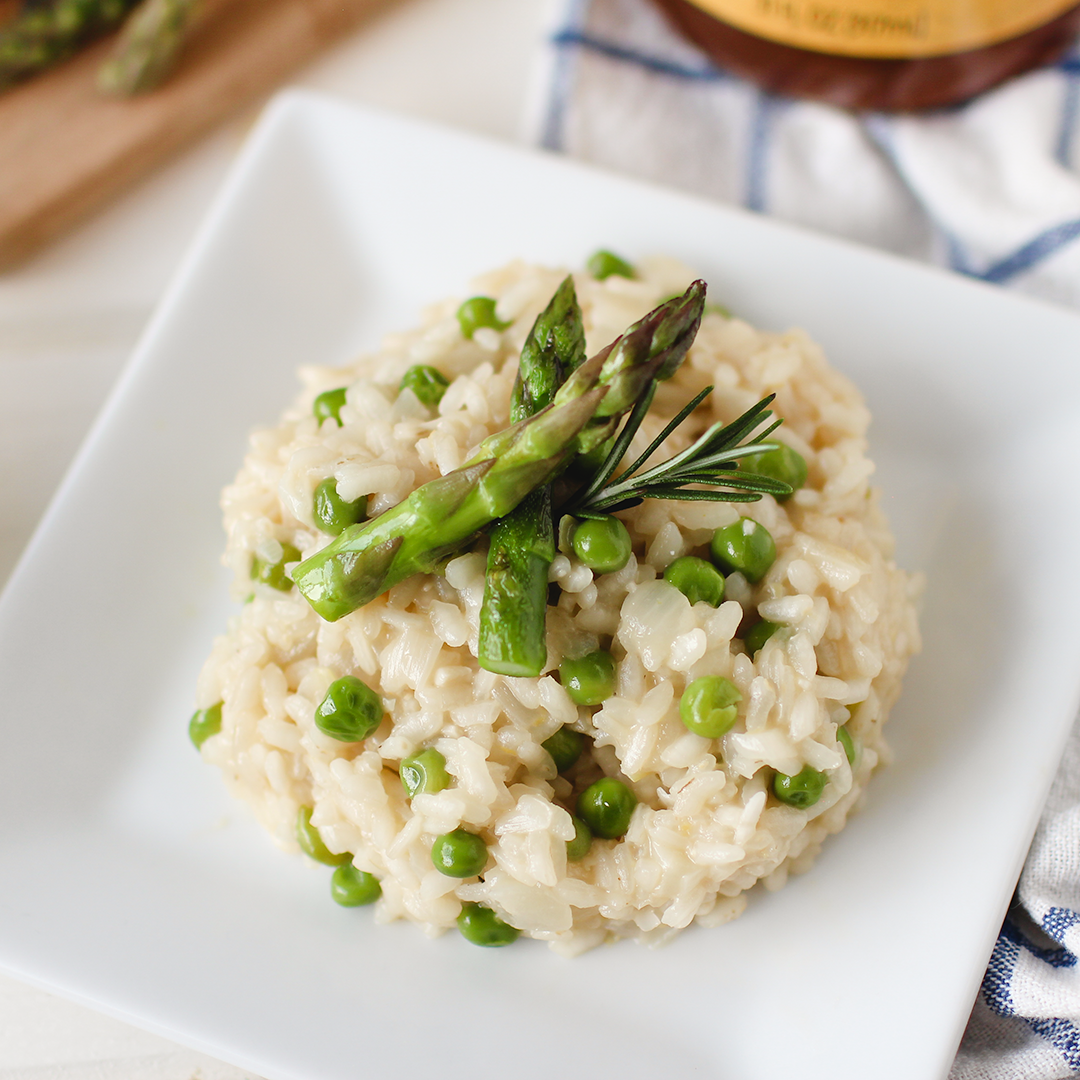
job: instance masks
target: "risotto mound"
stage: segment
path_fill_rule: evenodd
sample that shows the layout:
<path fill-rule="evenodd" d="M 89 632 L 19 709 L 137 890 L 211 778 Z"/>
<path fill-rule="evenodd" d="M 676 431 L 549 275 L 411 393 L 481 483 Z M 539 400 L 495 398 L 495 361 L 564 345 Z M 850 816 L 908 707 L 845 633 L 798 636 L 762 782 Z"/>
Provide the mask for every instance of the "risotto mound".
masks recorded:
<path fill-rule="evenodd" d="M 482 441 L 510 423 L 510 400 L 522 344 L 566 272 L 515 262 L 472 283 L 495 304 L 467 325 L 457 299 L 431 307 L 416 330 L 395 335 L 347 369 L 303 368 L 303 393 L 277 426 L 253 433 L 244 466 L 221 500 L 237 599 L 247 601 L 215 644 L 199 680 L 193 738 L 281 846 L 334 866 L 334 899 L 349 904 L 374 901 L 376 920 L 412 919 L 433 935 L 455 926 L 479 944 L 503 944 L 522 934 L 573 955 L 614 936 L 657 942 L 694 922 L 715 926 L 740 914 L 751 886 L 777 887 L 810 863 L 827 834 L 839 831 L 887 751 L 880 732 L 918 642 L 911 581 L 892 561 L 893 540 L 869 482 L 868 412 L 858 393 L 802 332 L 765 333 L 719 310 L 707 310 L 685 361 L 659 391 L 628 452 L 635 459 L 685 404 L 708 385 L 715 389 L 662 443 L 657 460 L 676 455 L 717 421 L 730 422 L 769 393 L 783 425 L 773 437 L 806 461 L 806 481 L 789 498 L 743 503 L 650 500 L 616 513 L 630 538 L 629 558 L 607 573 L 574 542 L 574 521 L 564 516 L 549 573 L 545 670 L 536 678 L 495 675 L 476 661 L 487 562 L 483 537 L 432 574 L 416 574 L 333 623 L 320 618 L 290 581 L 293 565 L 328 544 L 318 498 L 371 518 L 397 504 L 420 485 L 459 468 Z M 574 274 L 590 356 L 692 279 L 685 267 L 660 257 L 638 263 L 633 276 Z M 761 572 L 725 563 L 716 538 L 765 529 L 776 550 Z M 671 565 L 689 555 L 719 566 L 717 593 L 685 584 Z M 328 714 L 355 706 L 371 716 L 361 738 L 333 734 Z M 419 364 L 443 376 L 432 384 L 402 379 Z M 720 688 L 703 718 L 696 698 Z"/>

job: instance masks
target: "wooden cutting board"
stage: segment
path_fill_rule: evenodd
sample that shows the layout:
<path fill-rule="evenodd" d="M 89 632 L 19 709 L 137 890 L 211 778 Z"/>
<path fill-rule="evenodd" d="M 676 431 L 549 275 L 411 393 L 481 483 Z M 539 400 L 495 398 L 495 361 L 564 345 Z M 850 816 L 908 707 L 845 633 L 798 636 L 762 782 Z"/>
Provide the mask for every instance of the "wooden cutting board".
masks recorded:
<path fill-rule="evenodd" d="M 99 94 L 95 86 L 96 71 L 113 46 L 109 38 L 97 43 L 55 69 L 0 95 L 0 268 L 12 266 L 95 210 L 185 145 L 236 110 L 268 93 L 295 69 L 391 0 L 208 0 L 171 78 L 153 92 L 127 99 L 110 99 Z"/>

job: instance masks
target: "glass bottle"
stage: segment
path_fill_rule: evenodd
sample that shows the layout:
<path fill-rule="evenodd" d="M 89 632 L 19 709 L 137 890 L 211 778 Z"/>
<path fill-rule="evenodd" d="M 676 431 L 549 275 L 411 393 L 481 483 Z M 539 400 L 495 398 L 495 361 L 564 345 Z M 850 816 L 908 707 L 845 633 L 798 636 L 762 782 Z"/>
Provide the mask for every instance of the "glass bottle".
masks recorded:
<path fill-rule="evenodd" d="M 917 110 L 959 103 L 1032 67 L 1052 62 L 1066 50 L 1080 29 L 1080 7 L 1075 0 L 656 0 L 674 24 L 724 67 L 775 92 L 860 109 Z"/>

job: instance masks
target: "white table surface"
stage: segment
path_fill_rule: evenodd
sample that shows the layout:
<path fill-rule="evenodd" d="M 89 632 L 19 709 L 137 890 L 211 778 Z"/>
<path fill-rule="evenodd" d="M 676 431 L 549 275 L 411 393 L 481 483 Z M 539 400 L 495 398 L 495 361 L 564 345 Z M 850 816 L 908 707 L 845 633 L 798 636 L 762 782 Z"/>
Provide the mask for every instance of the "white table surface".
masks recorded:
<path fill-rule="evenodd" d="M 74 233 L 17 270 L 0 275 L 0 580 L 2 587 L 117 376 L 252 122 L 254 111 L 207 138 Z M 402 0 L 300 74 L 293 82 L 365 103 L 444 122 L 512 142 L 524 137 L 542 41 L 558 5 L 556 0 Z M 246 1073 L 0 975 L 0 1080 L 240 1080 Z"/>

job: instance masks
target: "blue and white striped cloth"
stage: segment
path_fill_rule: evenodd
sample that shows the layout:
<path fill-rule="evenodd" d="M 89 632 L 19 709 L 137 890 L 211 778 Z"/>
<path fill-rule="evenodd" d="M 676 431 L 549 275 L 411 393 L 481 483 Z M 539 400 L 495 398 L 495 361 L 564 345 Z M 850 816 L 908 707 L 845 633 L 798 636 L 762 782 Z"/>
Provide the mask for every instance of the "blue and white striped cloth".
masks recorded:
<path fill-rule="evenodd" d="M 959 273 L 1080 308 L 1080 49 L 1050 68 L 1030 73 L 964 106 L 919 116 L 851 113 L 772 95 L 720 69 L 673 31 L 649 0 L 572 0 L 551 40 L 550 77 L 540 138 L 545 146 L 594 163 L 953 269 Z M 1060 1080 L 1080 1073 L 1080 723 L 1062 763 L 949 1080 Z"/>

